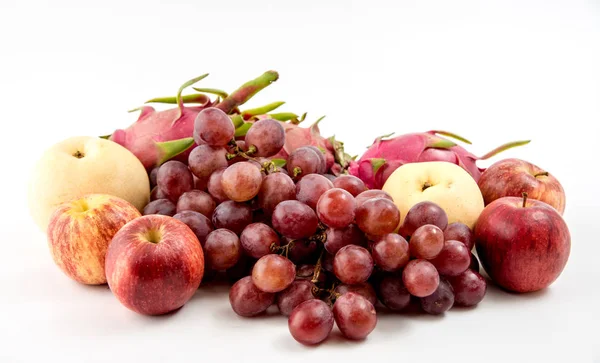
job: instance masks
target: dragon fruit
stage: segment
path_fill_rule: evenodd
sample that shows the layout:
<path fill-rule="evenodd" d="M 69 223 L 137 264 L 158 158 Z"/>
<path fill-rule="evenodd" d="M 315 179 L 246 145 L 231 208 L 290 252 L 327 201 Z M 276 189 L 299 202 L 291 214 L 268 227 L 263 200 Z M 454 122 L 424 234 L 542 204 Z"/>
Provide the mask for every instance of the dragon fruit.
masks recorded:
<path fill-rule="evenodd" d="M 239 115 L 238 106 L 242 105 L 258 92 L 278 79 L 278 73 L 274 71 L 268 71 L 259 77 L 246 83 L 229 95 L 223 91 L 205 88 L 193 88 L 202 93 L 182 96 L 183 90 L 206 77 L 208 73 L 193 79 L 183 84 L 178 91 L 176 97 L 155 98 L 145 103 L 155 102 L 177 104 L 176 108 L 159 111 L 150 106 L 146 106 L 136 109 L 141 111 L 137 121 L 125 129 L 119 129 L 105 138 L 120 144 L 130 150 L 142 163 L 148 170 L 163 163 L 172 158 L 185 160 L 195 144 L 193 134 L 195 118 L 200 111 L 208 107 L 217 107 L 229 114 Z M 242 118 L 231 116 L 236 128 L 245 126 Z M 205 93 L 214 93 L 218 96 L 213 102 Z M 198 106 L 186 106 L 187 103 L 194 103 Z"/>
<path fill-rule="evenodd" d="M 412 133 L 389 138 L 392 134 L 377 138 L 357 162 L 351 162 L 348 171 L 351 175 L 356 176 L 363 180 L 370 189 L 381 189 L 390 175 L 399 167 L 408 163 L 432 161 L 445 161 L 459 165 L 468 172 L 477 182 L 485 169 L 477 167 L 477 160 L 485 160 L 507 149 L 527 144 L 530 140 L 511 142 L 500 146 L 481 157 L 477 157 L 452 141 L 439 135 L 450 137 L 471 145 L 471 142 L 457 135 L 443 131 L 429 131 L 422 133 Z"/>

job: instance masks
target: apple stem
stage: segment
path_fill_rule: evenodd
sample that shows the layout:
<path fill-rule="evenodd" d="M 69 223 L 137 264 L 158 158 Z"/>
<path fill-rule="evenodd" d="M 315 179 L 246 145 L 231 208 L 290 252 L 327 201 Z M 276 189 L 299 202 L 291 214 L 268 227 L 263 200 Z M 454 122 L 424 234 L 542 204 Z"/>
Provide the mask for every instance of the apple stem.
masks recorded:
<path fill-rule="evenodd" d="M 522 193 L 523 200 L 523 204 L 522 205 L 524 209 L 526 207 L 527 197 L 528 199 L 528 194 L 525 192 Z"/>
<path fill-rule="evenodd" d="M 536 178 L 540 176 L 547 176 L 550 174 L 546 171 L 542 172 L 540 172 L 534 175 L 535 178 L 536 176 Z"/>

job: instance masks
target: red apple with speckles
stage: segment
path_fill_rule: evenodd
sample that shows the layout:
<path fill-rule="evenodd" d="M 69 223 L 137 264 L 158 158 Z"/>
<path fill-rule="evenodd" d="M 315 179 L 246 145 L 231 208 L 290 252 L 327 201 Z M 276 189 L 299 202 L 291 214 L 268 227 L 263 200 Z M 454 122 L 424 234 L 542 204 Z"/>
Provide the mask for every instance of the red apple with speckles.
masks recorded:
<path fill-rule="evenodd" d="M 529 198 L 542 201 L 552 206 L 562 215 L 565 209 L 566 199 L 565 192 L 560 182 L 552 174 L 529 162 L 519 159 L 511 158 L 498 161 L 485 170 L 478 182 L 478 185 L 483 195 L 486 206 L 497 199 L 508 196 L 521 197 L 522 193 L 527 193 Z"/>
<path fill-rule="evenodd" d="M 526 198 L 528 194 L 524 193 L 523 197 L 504 197 L 496 200 L 487 206 L 480 215 L 474 230 L 476 250 L 482 265 L 492 280 L 501 287 L 507 290 L 521 293 L 537 291 L 548 287 L 559 277 L 566 265 L 570 254 L 571 243 L 569 230 L 561 215 L 551 206 L 543 202 Z"/>
<path fill-rule="evenodd" d="M 146 315 L 161 315 L 175 310 L 183 306 L 194 294 L 200 285 L 204 272 L 204 255 L 199 241 L 194 233 L 186 224 L 172 217 L 160 215 L 148 215 L 136 219 L 123 226 L 110 242 L 106 257 L 106 273 L 109 286 L 113 293 L 124 306 L 138 313 Z"/>

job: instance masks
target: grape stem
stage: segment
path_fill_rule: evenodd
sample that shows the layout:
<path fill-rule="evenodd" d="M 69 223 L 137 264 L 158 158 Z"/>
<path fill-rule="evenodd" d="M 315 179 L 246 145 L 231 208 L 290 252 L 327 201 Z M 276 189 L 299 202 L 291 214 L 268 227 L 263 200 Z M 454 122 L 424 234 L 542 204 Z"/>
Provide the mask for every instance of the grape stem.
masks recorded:
<path fill-rule="evenodd" d="M 293 170 L 293 176 L 294 178 L 298 176 L 298 175 L 302 173 L 302 169 L 299 167 L 294 167 Z"/>
<path fill-rule="evenodd" d="M 287 245 L 282 246 L 278 246 L 274 243 L 271 244 L 270 248 L 271 252 L 280 254 L 281 255 L 287 258 L 288 258 L 289 250 L 293 248 L 294 246 L 294 240 L 290 240 Z"/>
<path fill-rule="evenodd" d="M 311 282 L 316 284 L 318 281 L 320 276 L 322 265 L 322 260 L 324 253 L 325 249 L 323 248 L 315 265 L 312 280 L 311 278 Z"/>

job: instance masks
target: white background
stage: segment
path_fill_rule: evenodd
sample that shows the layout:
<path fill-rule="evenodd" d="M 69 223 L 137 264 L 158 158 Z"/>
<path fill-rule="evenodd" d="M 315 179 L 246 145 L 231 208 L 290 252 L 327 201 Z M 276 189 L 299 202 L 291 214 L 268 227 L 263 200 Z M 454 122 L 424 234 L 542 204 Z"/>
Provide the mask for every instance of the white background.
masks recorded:
<path fill-rule="evenodd" d="M 0 124 L 2 128 L 0 292 L 0 362 L 155 362 L 254 361 L 345 362 L 352 361 L 513 362 L 600 362 L 599 301 L 598 159 L 600 108 L 600 3 L 591 0 L 519 1 L 260 1 L 29 1 L 1 0 L 0 7 Z M 230 309 L 225 288 L 204 288 L 177 314 L 154 318 L 138 316 L 121 306 L 106 287 L 84 287 L 70 281 L 53 265 L 44 238 L 29 219 L 25 195 L 29 169 L 47 146 L 74 135 L 103 135 L 133 122 L 137 115 L 125 112 L 154 96 L 174 95 L 181 82 L 207 72 L 211 75 L 200 86 L 231 89 L 271 68 L 280 72 L 280 79 L 247 105 L 251 107 L 278 100 L 288 101 L 282 110 L 308 113 L 310 121 L 327 114 L 321 131 L 344 140 L 351 154 L 362 153 L 375 137 L 395 130 L 396 134 L 445 128 L 473 140 L 472 151 L 479 155 L 508 140 L 533 139 L 531 144 L 492 159 L 515 156 L 534 162 L 558 176 L 567 191 L 566 219 L 572 234 L 572 255 L 561 278 L 545 292 L 527 295 L 511 295 L 491 287 L 484 301 L 475 310 L 452 310 L 443 317 L 419 316 L 381 316 L 376 330 L 363 343 L 350 343 L 336 337 L 316 348 L 303 348 L 290 337 L 284 317 L 240 319 Z"/>

